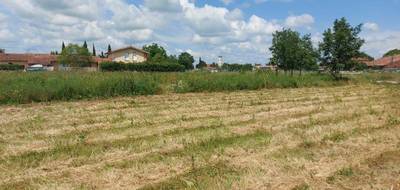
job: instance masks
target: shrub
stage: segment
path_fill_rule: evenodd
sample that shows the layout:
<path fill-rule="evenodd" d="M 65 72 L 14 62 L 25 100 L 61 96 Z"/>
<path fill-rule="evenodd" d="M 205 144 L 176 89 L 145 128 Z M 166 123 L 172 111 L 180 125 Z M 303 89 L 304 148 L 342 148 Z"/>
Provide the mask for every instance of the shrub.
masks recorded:
<path fill-rule="evenodd" d="M 181 72 L 185 71 L 185 67 L 182 65 L 175 63 L 134 63 L 128 64 L 113 62 L 105 62 L 100 64 L 100 67 L 102 71 L 127 71 L 148 72 Z"/>
<path fill-rule="evenodd" d="M 9 64 L 0 64 L 0 71 L 13 71 L 24 70 L 24 66 L 23 65 Z"/>

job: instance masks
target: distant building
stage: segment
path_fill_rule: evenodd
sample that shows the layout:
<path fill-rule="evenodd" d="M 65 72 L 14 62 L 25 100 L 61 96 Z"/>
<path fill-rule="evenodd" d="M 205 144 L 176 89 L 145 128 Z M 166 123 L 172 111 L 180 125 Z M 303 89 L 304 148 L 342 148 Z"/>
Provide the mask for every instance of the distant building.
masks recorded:
<path fill-rule="evenodd" d="M 109 53 L 108 54 L 108 58 L 115 62 L 130 63 L 139 63 L 147 61 L 149 53 L 141 49 L 132 46 L 128 46 L 130 47 L 127 47 L 115 50 Z"/>
<path fill-rule="evenodd" d="M 262 64 L 255 64 L 254 67 L 255 70 L 261 70 L 262 66 Z"/>
<path fill-rule="evenodd" d="M 54 67 L 56 67 L 57 60 L 57 56 L 56 55 L 44 54 L 31 54 L 11 53 L 6 53 L 3 50 L 1 54 L 0 52 L 0 64 L 9 64 L 22 65 L 26 68 L 27 68 L 33 65 L 43 65 L 43 67 L 50 68 L 50 70 L 54 69 Z"/>
<path fill-rule="evenodd" d="M 365 61 L 362 63 L 365 63 L 369 68 L 376 69 L 396 70 L 400 69 L 400 55 L 398 55 L 394 56 L 385 57 L 372 61 Z"/>
<path fill-rule="evenodd" d="M 4 50 L 0 53 L 0 64 L 10 64 L 23 65 L 26 69 L 32 66 L 36 66 L 41 65 L 47 70 L 53 71 L 54 70 L 58 70 L 59 66 L 57 62 L 58 55 L 44 54 L 40 53 L 36 54 L 26 53 L 7 53 L 6 54 Z M 106 58 L 92 57 L 93 58 L 93 62 L 92 67 L 97 69 L 99 63 L 111 60 Z"/>
<path fill-rule="evenodd" d="M 219 68 L 223 68 L 222 67 L 224 63 L 223 58 L 224 57 L 220 56 L 218 58 L 218 63 L 217 63 Z"/>

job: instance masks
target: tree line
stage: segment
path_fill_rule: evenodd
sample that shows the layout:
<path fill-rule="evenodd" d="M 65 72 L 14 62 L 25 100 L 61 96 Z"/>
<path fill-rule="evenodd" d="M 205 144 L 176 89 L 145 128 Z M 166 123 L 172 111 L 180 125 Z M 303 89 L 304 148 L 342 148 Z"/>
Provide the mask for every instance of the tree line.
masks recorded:
<path fill-rule="evenodd" d="M 355 58 L 363 57 L 373 58 L 362 52 L 359 51 L 365 41 L 359 37 L 361 31 L 362 25 L 351 26 L 344 17 L 334 21 L 333 27 L 324 31 L 322 42 L 318 43 L 318 48 L 313 47 L 313 46 L 310 34 L 302 36 L 297 32 L 290 29 L 285 29 L 275 32 L 273 35 L 272 45 L 270 49 L 272 56 L 270 63 L 280 69 L 289 72 L 293 75 L 293 71 L 297 70 L 301 72 L 303 70 L 314 70 L 319 68 L 318 64 L 323 67 L 327 68 L 334 78 L 338 79 L 341 78 L 340 71 L 347 70 L 351 70 L 358 67 L 362 63 L 355 62 Z"/>

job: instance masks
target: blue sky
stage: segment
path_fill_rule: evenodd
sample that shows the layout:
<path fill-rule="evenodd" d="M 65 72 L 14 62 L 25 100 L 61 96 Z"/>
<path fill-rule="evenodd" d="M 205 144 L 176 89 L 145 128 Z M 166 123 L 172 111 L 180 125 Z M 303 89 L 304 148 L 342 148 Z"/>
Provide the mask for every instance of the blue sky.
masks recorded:
<path fill-rule="evenodd" d="M 246 0 L 216 0 L 210 1 L 200 0 L 61 0 L 0 0 L 0 48 L 5 48 L 7 52 L 48 52 L 60 49 L 61 42 L 72 43 L 81 43 L 86 39 L 90 44 L 94 43 L 99 51 L 105 50 L 108 44 L 115 48 L 131 45 L 140 46 L 151 43 L 158 43 L 164 46 L 170 54 L 177 54 L 186 51 L 194 55 L 197 59 L 201 57 L 208 62 L 216 61 L 217 57 L 221 55 L 227 62 L 248 63 L 266 63 L 270 55 L 268 49 L 271 43 L 272 33 L 283 28 L 291 28 L 304 34 L 310 33 L 316 46 L 321 39 L 321 34 L 329 27 L 336 18 L 345 17 L 354 25 L 364 23 L 363 31 L 361 35 L 366 41 L 363 50 L 375 57 L 379 57 L 389 49 L 400 48 L 400 0 Z"/>

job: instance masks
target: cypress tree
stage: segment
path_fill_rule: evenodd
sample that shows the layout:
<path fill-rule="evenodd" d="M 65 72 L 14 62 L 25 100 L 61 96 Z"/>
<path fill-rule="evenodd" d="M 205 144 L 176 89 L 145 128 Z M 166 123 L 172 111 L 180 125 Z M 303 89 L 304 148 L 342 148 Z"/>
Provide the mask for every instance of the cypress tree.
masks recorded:
<path fill-rule="evenodd" d="M 65 48 L 65 45 L 63 40 L 62 45 L 62 52 Z"/>
<path fill-rule="evenodd" d="M 83 48 L 89 49 L 88 48 L 87 43 L 88 42 L 84 41 Z"/>
<path fill-rule="evenodd" d="M 94 43 L 93 46 L 93 56 L 96 56 L 96 51 Z"/>
<path fill-rule="evenodd" d="M 111 53 L 112 51 L 110 43 L 108 46 L 108 53 Z"/>

